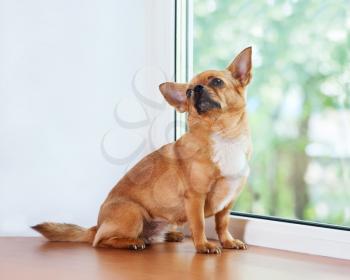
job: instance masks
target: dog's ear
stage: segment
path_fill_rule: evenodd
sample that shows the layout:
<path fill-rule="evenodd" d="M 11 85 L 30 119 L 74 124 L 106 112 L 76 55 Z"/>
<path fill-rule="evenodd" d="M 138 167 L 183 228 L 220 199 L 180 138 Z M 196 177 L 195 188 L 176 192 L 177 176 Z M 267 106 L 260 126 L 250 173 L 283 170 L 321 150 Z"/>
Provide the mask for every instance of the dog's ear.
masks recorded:
<path fill-rule="evenodd" d="M 252 47 L 248 47 L 238 54 L 231 64 L 227 68 L 231 73 L 234 79 L 238 80 L 243 85 L 241 86 L 246 86 L 250 81 L 251 80 L 252 60 L 251 55 L 252 57 Z"/>
<path fill-rule="evenodd" d="M 186 84 L 181 83 L 165 82 L 167 83 L 162 83 L 159 87 L 160 90 L 162 94 L 168 103 L 173 106 L 176 110 L 180 112 L 184 112 L 187 111 L 188 107 L 187 101 L 186 92 L 188 85 Z"/>

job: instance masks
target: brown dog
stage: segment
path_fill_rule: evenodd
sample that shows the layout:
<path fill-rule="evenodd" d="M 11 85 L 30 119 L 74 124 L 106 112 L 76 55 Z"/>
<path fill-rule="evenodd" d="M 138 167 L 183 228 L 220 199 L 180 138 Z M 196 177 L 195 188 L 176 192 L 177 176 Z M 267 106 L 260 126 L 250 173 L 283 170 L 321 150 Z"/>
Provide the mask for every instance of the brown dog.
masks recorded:
<path fill-rule="evenodd" d="M 163 83 L 159 88 L 166 100 L 180 112 L 188 112 L 188 132 L 175 142 L 164 146 L 145 157 L 128 172 L 111 191 L 100 210 L 97 226 L 87 229 L 75 225 L 52 223 L 45 223 L 32 227 L 51 241 L 65 241 L 88 242 L 100 247 L 143 249 L 165 230 L 168 225 L 176 226 L 188 222 L 191 230 L 194 244 L 198 253 L 221 253 L 220 247 L 208 241 L 205 234 L 204 221 L 206 217 L 215 215 L 216 229 L 222 247 L 230 249 L 245 249 L 244 243 L 232 237 L 228 230 L 229 214 L 232 205 L 245 184 L 249 171 L 248 161 L 251 153 L 250 133 L 247 119 L 245 89 L 251 78 L 251 48 L 245 48 L 226 69 L 222 71 L 206 71 L 194 77 L 189 84 Z M 167 241 L 181 241 L 184 234 L 173 229 L 164 236 Z"/>

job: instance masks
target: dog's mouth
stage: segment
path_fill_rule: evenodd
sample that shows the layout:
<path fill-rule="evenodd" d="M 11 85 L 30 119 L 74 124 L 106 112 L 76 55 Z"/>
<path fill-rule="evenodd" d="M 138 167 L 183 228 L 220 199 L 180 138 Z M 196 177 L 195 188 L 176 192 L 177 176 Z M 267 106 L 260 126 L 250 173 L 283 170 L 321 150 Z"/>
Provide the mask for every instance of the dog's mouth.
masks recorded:
<path fill-rule="evenodd" d="M 200 93 L 195 93 L 194 96 L 194 106 L 197 111 L 198 114 L 203 114 L 211 110 L 216 109 L 221 109 L 221 104 L 216 101 L 212 99 L 207 91 L 203 91 Z"/>

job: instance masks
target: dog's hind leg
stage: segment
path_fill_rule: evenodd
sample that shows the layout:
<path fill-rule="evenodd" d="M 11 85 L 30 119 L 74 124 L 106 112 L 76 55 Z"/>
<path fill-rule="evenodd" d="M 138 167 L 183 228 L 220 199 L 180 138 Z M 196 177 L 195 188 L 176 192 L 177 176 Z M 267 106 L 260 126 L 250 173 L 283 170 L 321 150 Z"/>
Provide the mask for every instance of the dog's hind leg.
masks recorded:
<path fill-rule="evenodd" d="M 145 248 L 145 242 L 139 237 L 143 230 L 144 212 L 144 208 L 133 202 L 124 200 L 124 201 L 109 203 L 101 208 L 99 225 L 93 244 L 94 247 L 104 247 L 137 250 L 141 250 Z"/>
<path fill-rule="evenodd" d="M 170 242 L 181 242 L 184 238 L 184 234 L 181 232 L 177 230 L 178 225 L 173 225 L 170 230 L 165 235 L 165 241 Z"/>
<path fill-rule="evenodd" d="M 146 245 L 143 239 L 122 238 L 121 238 L 114 237 L 110 238 L 104 239 L 98 244 L 98 247 L 111 248 L 124 249 L 137 250 L 141 250 L 145 249 Z"/>

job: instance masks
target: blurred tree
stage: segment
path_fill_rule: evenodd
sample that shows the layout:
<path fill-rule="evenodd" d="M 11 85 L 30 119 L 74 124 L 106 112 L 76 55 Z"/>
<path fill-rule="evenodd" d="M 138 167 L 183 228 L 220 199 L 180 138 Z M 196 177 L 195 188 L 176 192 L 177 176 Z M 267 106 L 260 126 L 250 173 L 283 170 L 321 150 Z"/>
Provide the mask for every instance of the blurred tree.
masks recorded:
<path fill-rule="evenodd" d="M 249 183 L 236 205 L 235 210 L 261 214 L 303 219 L 337 224 L 350 225 L 350 159 L 350 151 L 343 147 L 349 146 L 350 140 L 349 118 L 343 123 L 338 122 L 341 114 L 349 117 L 350 99 L 349 95 L 350 59 L 350 1 L 344 0 L 305 1 L 297 0 L 277 0 L 255 1 L 243 0 L 194 0 L 194 71 L 198 72 L 211 68 L 224 68 L 236 53 L 252 44 L 254 55 L 254 75 L 252 83 L 248 89 L 248 105 L 253 136 L 254 152 Z M 332 129 L 332 125 L 337 129 L 344 132 L 344 138 L 337 135 L 323 136 Z M 330 127 L 322 127 L 319 122 L 315 124 L 317 118 L 322 118 L 331 123 Z M 338 154 L 334 145 L 339 142 L 343 150 Z M 334 170 L 339 175 L 335 176 L 329 170 Z M 309 182 L 308 177 L 313 178 L 313 182 Z"/>

